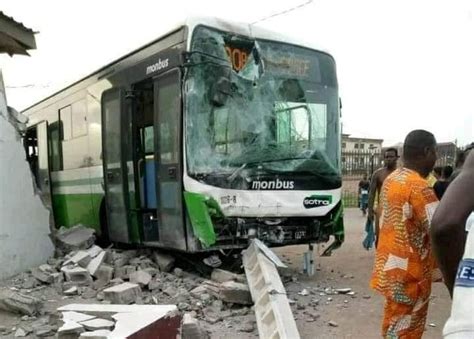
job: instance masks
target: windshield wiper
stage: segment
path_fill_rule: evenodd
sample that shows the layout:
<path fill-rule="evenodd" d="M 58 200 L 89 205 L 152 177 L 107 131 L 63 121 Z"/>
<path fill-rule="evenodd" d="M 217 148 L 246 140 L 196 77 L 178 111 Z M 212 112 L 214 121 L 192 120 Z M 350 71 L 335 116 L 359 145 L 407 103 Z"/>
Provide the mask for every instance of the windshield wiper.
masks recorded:
<path fill-rule="evenodd" d="M 242 170 L 246 168 L 247 164 L 248 163 L 244 163 L 238 168 L 234 171 L 227 177 L 227 181 L 230 183 L 234 181 L 237 176 L 242 172 Z"/>

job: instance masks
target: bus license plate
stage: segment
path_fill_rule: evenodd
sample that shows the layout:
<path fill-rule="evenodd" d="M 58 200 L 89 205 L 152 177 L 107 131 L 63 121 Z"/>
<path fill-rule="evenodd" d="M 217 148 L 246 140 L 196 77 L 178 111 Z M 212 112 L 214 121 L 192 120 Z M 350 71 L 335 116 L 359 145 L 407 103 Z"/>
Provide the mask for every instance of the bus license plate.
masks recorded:
<path fill-rule="evenodd" d="M 302 239 L 306 237 L 306 231 L 296 231 L 295 234 L 295 239 Z"/>

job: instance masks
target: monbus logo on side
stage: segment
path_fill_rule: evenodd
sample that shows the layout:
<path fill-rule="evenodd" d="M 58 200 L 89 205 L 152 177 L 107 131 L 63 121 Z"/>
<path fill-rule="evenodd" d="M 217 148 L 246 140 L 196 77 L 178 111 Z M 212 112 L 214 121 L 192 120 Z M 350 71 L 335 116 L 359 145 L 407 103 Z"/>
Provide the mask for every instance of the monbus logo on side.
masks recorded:
<path fill-rule="evenodd" d="M 314 196 L 307 197 L 304 199 L 303 204 L 306 209 L 314 208 L 318 207 L 329 206 L 332 202 L 332 196 L 330 195 L 312 195 Z"/>
<path fill-rule="evenodd" d="M 149 66 L 147 66 L 146 71 L 146 73 L 147 75 L 151 73 L 155 72 L 164 68 L 168 67 L 169 63 L 169 59 L 168 58 L 163 60 L 159 59 L 158 58 L 158 62 Z"/>
<path fill-rule="evenodd" d="M 294 189 L 294 181 L 283 180 L 275 179 L 277 180 L 273 180 L 265 181 L 266 180 L 258 181 L 253 181 L 252 184 L 252 190 L 282 190 L 287 189 L 289 190 Z"/>

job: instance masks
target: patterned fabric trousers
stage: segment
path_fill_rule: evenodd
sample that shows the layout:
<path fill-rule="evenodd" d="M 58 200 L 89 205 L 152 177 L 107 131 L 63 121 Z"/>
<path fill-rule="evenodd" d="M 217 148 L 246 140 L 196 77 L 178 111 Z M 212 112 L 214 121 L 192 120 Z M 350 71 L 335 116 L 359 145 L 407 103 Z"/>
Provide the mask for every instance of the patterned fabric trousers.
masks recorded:
<path fill-rule="evenodd" d="M 420 299 L 413 305 L 400 303 L 394 301 L 390 299 L 386 299 L 384 310 L 384 316 L 382 326 L 382 337 L 389 339 L 420 339 L 422 336 L 425 329 L 425 324 L 428 310 L 429 300 L 429 296 L 428 298 Z"/>

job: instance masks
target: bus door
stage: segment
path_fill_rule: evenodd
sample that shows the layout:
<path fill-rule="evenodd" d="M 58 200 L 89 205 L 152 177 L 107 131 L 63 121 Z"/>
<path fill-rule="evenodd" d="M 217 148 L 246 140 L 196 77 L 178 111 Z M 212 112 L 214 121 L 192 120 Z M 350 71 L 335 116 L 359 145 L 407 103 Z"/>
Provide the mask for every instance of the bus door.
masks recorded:
<path fill-rule="evenodd" d="M 26 133 L 24 139 L 24 144 L 27 160 L 30 166 L 44 205 L 52 212 L 52 193 L 50 173 L 48 149 L 49 140 L 48 139 L 48 121 L 43 121 L 29 128 Z"/>
<path fill-rule="evenodd" d="M 154 135 L 155 141 L 154 154 L 156 173 L 156 186 L 158 223 L 159 245 L 165 247 L 186 250 L 186 238 L 183 211 L 182 156 L 182 127 L 180 71 L 175 69 L 157 77 L 154 81 Z"/>
<path fill-rule="evenodd" d="M 127 106 L 125 100 L 125 91 L 122 89 L 113 88 L 103 93 L 102 98 L 102 144 L 103 172 L 107 226 L 110 240 L 114 242 L 128 243 L 134 240 L 131 235 L 130 228 L 131 221 L 129 213 L 130 209 L 129 177 L 133 172 L 132 160 L 128 161 L 131 153 L 130 132 L 131 121 L 130 111 Z"/>

